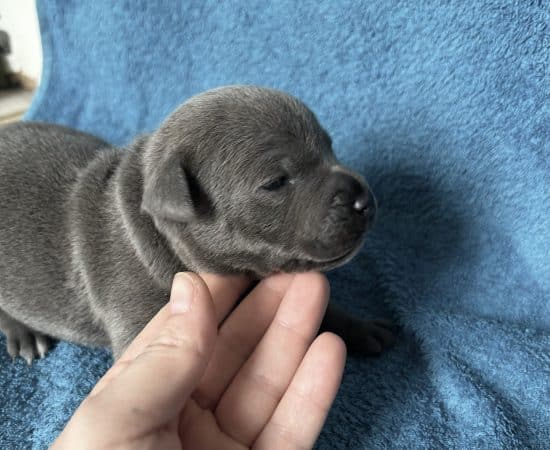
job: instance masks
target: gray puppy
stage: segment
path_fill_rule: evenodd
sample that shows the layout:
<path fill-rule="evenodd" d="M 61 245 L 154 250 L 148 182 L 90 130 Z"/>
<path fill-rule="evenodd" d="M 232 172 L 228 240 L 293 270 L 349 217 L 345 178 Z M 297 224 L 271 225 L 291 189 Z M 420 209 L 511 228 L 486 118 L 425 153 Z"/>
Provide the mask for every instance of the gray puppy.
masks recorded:
<path fill-rule="evenodd" d="M 331 140 L 311 111 L 297 99 L 278 91 L 247 86 L 231 86 L 205 92 L 184 103 L 152 135 L 139 138 L 126 149 L 114 148 L 94 136 L 53 125 L 21 122 L 0 129 L 0 328 L 7 336 L 8 354 L 29 360 L 46 353 L 50 337 L 93 346 L 110 346 L 116 358 L 168 299 L 173 274 L 185 270 L 261 277 L 280 271 L 328 270 L 349 261 L 360 247 L 375 212 L 375 201 L 363 178 L 339 165 L 331 149 Z M 392 341 L 392 335 L 384 322 L 370 322 L 350 316 L 331 306 L 325 327 L 340 334 L 351 348 L 375 354 Z"/>

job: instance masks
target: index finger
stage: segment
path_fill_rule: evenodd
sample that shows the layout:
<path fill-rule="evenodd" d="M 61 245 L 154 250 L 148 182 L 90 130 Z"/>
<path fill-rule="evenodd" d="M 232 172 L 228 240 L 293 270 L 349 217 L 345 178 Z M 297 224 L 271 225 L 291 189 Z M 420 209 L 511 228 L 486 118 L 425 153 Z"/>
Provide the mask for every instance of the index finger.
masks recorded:
<path fill-rule="evenodd" d="M 246 289 L 252 283 L 248 277 L 240 275 L 220 275 L 208 273 L 200 273 L 199 275 L 205 282 L 211 294 L 214 304 L 218 326 L 232 309 L 237 301 Z"/>

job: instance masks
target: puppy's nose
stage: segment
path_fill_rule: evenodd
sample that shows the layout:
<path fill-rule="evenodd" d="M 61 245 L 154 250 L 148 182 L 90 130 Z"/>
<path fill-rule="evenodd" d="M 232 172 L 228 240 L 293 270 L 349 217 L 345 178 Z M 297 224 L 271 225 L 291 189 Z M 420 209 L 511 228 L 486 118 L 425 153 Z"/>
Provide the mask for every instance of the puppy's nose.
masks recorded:
<path fill-rule="evenodd" d="M 362 190 L 364 191 L 357 196 L 353 205 L 353 209 L 354 209 L 358 212 L 364 212 L 370 205 L 372 201 L 371 195 L 370 194 L 368 190 Z"/>
<path fill-rule="evenodd" d="M 335 185 L 335 196 L 332 204 L 347 205 L 357 212 L 364 214 L 374 213 L 376 208 L 374 198 L 366 184 L 355 177 L 346 173 L 336 173 L 334 181 Z"/>

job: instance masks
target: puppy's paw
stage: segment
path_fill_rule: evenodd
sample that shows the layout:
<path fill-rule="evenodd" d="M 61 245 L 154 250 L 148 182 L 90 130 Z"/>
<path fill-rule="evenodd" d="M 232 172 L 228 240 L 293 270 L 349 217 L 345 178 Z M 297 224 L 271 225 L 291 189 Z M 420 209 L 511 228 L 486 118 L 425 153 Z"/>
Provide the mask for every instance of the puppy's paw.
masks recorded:
<path fill-rule="evenodd" d="M 348 321 L 348 326 L 340 335 L 345 341 L 349 354 L 356 356 L 378 356 L 395 342 L 395 336 L 393 332 L 394 325 L 390 322 L 386 320 L 367 320 L 355 318 Z"/>
<path fill-rule="evenodd" d="M 359 329 L 352 345 L 352 349 L 355 353 L 359 353 L 367 355 L 378 355 L 395 343 L 395 336 L 392 330 L 393 326 L 390 321 L 379 319 L 381 320 L 365 320 L 358 324 Z"/>
<path fill-rule="evenodd" d="M 43 358 L 50 347 L 52 341 L 48 337 L 40 333 L 33 331 L 18 323 L 16 326 L 11 326 L 9 330 L 6 331 L 7 343 L 7 351 L 14 361 L 18 357 L 20 357 L 26 361 L 30 366 L 36 357 Z"/>
<path fill-rule="evenodd" d="M 373 356 L 378 355 L 395 342 L 395 338 L 393 332 L 394 326 L 390 321 L 384 320 L 366 320 L 350 314 L 337 305 L 330 302 L 321 329 L 324 331 L 330 331 L 339 335 L 344 341 L 350 354 L 357 356 Z"/>

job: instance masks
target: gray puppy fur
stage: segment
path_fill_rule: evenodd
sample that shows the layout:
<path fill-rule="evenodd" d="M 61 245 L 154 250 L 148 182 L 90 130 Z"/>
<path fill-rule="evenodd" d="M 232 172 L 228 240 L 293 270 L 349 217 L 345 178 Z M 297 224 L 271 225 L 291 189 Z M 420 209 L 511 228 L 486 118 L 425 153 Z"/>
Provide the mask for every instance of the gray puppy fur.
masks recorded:
<path fill-rule="evenodd" d="M 185 270 L 230 274 L 241 273 L 259 278 L 278 271 L 326 270 L 347 262 L 359 249 L 375 212 L 375 202 L 363 178 L 339 165 L 332 151 L 330 139 L 311 111 L 297 99 L 278 91 L 249 86 L 231 86 L 205 92 L 184 103 L 153 134 L 139 138 L 127 148 L 115 148 L 93 136 L 55 125 L 22 122 L 0 129 L 0 328 L 6 335 L 9 354 L 29 360 L 46 353 L 50 337 L 93 346 L 110 346 L 116 358 L 156 312 L 167 302 L 174 273 Z M 330 306 L 325 328 L 338 332 L 352 349 L 376 354 L 393 339 L 385 322 L 368 322 Z"/>

